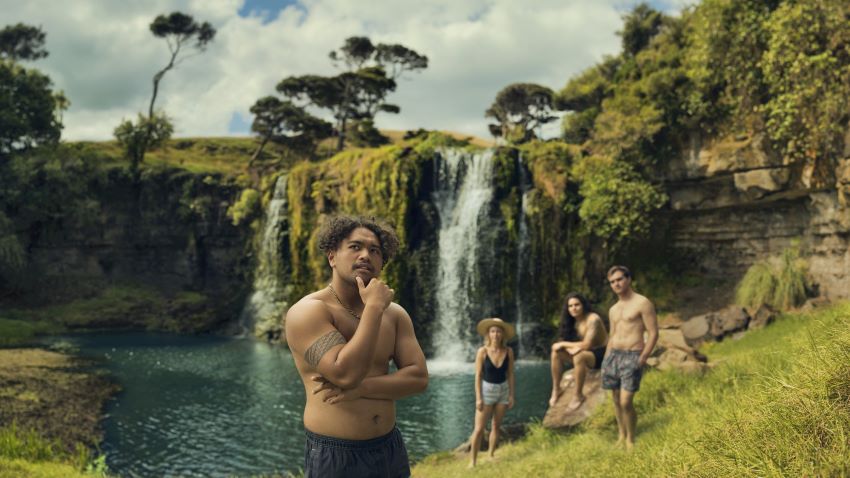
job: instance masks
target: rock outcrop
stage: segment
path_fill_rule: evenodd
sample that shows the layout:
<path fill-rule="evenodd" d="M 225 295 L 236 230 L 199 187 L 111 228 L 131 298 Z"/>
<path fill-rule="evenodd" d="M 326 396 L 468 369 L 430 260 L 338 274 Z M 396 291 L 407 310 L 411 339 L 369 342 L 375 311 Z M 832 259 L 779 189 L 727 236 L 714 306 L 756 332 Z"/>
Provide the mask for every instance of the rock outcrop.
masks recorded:
<path fill-rule="evenodd" d="M 555 405 L 548 409 L 543 420 L 544 427 L 555 429 L 569 428 L 582 422 L 588 418 L 596 408 L 605 401 L 605 392 L 601 387 L 601 374 L 597 369 L 588 372 L 583 389 L 586 399 L 578 408 L 572 409 L 567 408 L 575 395 L 575 381 L 572 371 L 565 372 L 560 383 L 561 393 Z"/>
<path fill-rule="evenodd" d="M 708 141 L 694 134 L 690 146 L 682 157 L 671 160 L 663 174 L 667 191 L 670 197 L 670 239 L 674 247 L 692 259 L 699 272 L 709 277 L 736 282 L 752 263 L 778 254 L 787 248 L 798 244 L 803 256 L 808 260 L 810 276 L 818 286 L 821 294 L 833 300 L 850 297 L 850 230 L 850 129 L 847 131 L 844 158 L 835 158 L 834 184 L 813 185 L 804 166 L 771 150 L 768 140 L 761 134 L 745 135 Z M 702 324 L 686 327 L 701 330 Z"/>

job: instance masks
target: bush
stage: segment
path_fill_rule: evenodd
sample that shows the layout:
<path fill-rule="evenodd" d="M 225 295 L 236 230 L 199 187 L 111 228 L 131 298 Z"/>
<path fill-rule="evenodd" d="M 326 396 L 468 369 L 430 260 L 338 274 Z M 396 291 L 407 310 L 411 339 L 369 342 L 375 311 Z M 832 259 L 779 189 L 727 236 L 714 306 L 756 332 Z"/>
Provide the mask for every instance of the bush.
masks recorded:
<path fill-rule="evenodd" d="M 666 202 L 667 196 L 656 186 L 643 179 L 630 165 L 607 157 L 592 156 L 580 159 L 575 165 L 572 173 L 581 183 L 579 193 L 583 199 L 579 211 L 583 230 L 603 240 L 603 245 L 615 253 L 631 242 L 645 237 L 649 233 L 653 213 Z"/>
<path fill-rule="evenodd" d="M 233 226 L 238 226 L 246 219 L 250 219 L 258 215 L 259 211 L 260 195 L 258 191 L 252 188 L 248 188 L 243 190 L 239 199 L 227 210 L 227 215 L 231 218 Z"/>
<path fill-rule="evenodd" d="M 738 286 L 736 292 L 736 300 L 739 305 L 754 308 L 765 303 L 778 308 L 787 309 L 802 304 L 807 296 L 806 262 L 799 257 L 799 250 L 795 247 L 784 250 L 778 261 L 765 260 L 757 262 L 750 267 Z M 773 266 L 771 262 L 779 264 Z"/>
<path fill-rule="evenodd" d="M 776 287 L 776 281 L 771 268 L 767 261 L 761 261 L 752 265 L 747 271 L 737 288 L 736 295 L 736 303 L 750 307 L 757 307 L 763 303 L 769 303 L 774 290 Z"/>

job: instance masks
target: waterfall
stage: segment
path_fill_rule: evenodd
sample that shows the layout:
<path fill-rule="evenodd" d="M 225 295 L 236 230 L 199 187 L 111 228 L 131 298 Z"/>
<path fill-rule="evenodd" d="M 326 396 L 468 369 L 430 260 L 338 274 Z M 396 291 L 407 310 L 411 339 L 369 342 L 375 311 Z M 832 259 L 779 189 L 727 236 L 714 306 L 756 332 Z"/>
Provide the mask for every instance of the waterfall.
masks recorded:
<path fill-rule="evenodd" d="M 482 318 L 473 315 L 475 307 L 469 301 L 478 286 L 478 267 L 480 235 L 489 204 L 493 195 L 492 184 L 493 169 L 492 152 L 468 153 L 461 150 L 443 150 L 436 160 L 435 175 L 437 183 L 432 197 L 441 222 L 438 237 L 438 270 L 436 300 L 436 319 L 437 329 L 434 335 L 435 360 L 449 362 L 460 362 L 468 360 L 474 352 L 471 322 Z"/>
<path fill-rule="evenodd" d="M 240 315 L 240 323 L 243 334 L 252 334 L 258 337 L 266 336 L 270 337 L 280 333 L 281 316 L 287 304 L 284 298 L 286 294 L 286 286 L 280 281 L 283 276 L 282 237 L 286 230 L 287 210 L 287 174 L 282 174 L 276 181 L 273 196 L 266 212 L 263 234 L 258 253 L 258 266 L 253 283 L 253 290 Z"/>
<path fill-rule="evenodd" d="M 526 216 L 529 198 L 530 186 L 526 169 L 523 163 L 522 153 L 520 152 L 517 161 L 519 184 L 519 191 L 521 195 L 521 204 L 518 222 L 518 236 L 515 283 L 516 328 L 519 348 L 518 357 L 527 357 L 527 344 L 529 336 L 528 326 L 533 324 L 525 324 L 524 319 L 524 288 L 534 282 L 528 280 L 533 273 L 533 269 L 529 267 L 528 261 L 530 257 L 530 244 Z"/>

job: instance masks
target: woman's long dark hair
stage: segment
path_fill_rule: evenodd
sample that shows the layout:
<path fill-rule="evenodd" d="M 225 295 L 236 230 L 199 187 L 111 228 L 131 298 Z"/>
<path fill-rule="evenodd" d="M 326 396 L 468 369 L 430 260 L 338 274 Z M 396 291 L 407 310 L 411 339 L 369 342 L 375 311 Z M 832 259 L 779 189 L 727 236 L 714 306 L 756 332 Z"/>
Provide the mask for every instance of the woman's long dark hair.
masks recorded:
<path fill-rule="evenodd" d="M 578 341 L 578 335 L 575 326 L 575 319 L 569 312 L 569 301 L 574 298 L 579 300 L 582 305 L 583 313 L 586 314 L 592 312 L 591 306 L 588 300 L 582 295 L 576 292 L 571 292 L 566 295 L 564 300 L 558 333 L 561 340 L 572 341 Z"/>

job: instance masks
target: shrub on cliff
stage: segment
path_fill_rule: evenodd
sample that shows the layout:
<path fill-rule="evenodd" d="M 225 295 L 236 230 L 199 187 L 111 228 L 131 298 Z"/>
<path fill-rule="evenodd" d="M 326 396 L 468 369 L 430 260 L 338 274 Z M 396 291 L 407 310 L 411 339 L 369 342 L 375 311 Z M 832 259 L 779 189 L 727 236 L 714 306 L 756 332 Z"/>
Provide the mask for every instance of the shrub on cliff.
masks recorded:
<path fill-rule="evenodd" d="M 782 309 L 787 309 L 802 304 L 807 296 L 806 262 L 799 255 L 799 250 L 795 247 L 785 249 L 779 259 L 759 261 L 751 266 L 739 284 L 736 291 L 736 302 L 740 305 L 755 308 L 765 303 Z"/>
<path fill-rule="evenodd" d="M 231 219 L 233 225 L 237 226 L 247 219 L 252 219 L 258 216 L 261 212 L 260 203 L 260 193 L 255 189 L 247 188 L 242 191 L 239 199 L 231 206 L 227 209 L 227 214 Z"/>
<path fill-rule="evenodd" d="M 668 197 L 656 187 L 637 174 L 629 164 L 606 157 L 591 156 L 579 160 L 573 168 L 573 174 L 580 183 L 579 194 L 584 198 L 579 209 L 579 214 L 584 232 L 602 240 L 603 246 L 615 253 L 633 240 L 644 237 L 649 232 L 653 212 L 662 206 Z"/>

